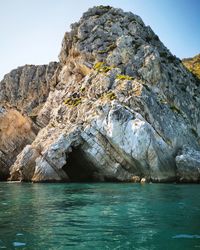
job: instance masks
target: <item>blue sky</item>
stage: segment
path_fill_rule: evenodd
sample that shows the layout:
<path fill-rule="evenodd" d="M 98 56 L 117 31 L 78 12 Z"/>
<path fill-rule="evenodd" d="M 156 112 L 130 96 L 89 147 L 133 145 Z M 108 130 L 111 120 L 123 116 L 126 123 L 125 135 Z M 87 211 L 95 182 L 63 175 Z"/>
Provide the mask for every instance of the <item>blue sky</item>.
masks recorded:
<path fill-rule="evenodd" d="M 141 16 L 146 25 L 150 25 L 154 31 L 160 38 L 163 43 L 169 48 L 172 53 L 181 58 L 194 56 L 200 52 L 200 0 L 111 0 L 109 1 L 101 0 L 13 0 L 0 0 L 0 56 L 1 60 L 0 67 L 0 79 L 12 69 L 25 64 L 44 64 L 49 62 L 58 60 L 58 54 L 61 46 L 61 42 L 65 31 L 69 30 L 70 24 L 79 20 L 82 14 L 90 7 L 102 4 L 121 8 Z"/>

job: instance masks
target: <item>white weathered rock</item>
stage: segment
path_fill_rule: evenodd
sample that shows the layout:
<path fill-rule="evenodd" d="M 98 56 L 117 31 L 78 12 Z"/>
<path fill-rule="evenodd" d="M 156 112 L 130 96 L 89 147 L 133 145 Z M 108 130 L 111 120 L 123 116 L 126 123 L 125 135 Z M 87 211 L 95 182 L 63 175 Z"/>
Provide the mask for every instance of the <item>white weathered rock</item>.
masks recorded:
<path fill-rule="evenodd" d="M 176 158 L 177 174 L 180 182 L 200 182 L 200 152 L 186 146 L 185 146 Z"/>
<path fill-rule="evenodd" d="M 35 170 L 35 161 L 40 155 L 38 151 L 30 145 L 27 145 L 22 152 L 17 158 L 14 165 L 12 166 L 11 173 L 12 178 L 11 180 L 30 181 L 32 178 L 34 174 Z"/>

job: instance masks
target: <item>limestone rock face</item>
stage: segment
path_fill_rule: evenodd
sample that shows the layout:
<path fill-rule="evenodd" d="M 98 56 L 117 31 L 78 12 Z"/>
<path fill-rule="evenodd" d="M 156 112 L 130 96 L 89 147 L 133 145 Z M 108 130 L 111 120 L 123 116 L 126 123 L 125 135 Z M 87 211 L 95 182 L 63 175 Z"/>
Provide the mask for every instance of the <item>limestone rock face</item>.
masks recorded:
<path fill-rule="evenodd" d="M 100 6 L 89 9 L 78 22 L 71 26 L 72 30 L 65 34 L 59 58 L 60 66 L 55 86 L 50 90 L 46 102 L 37 114 L 37 122 L 42 128 L 31 145 L 24 148 L 10 169 L 11 175 L 11 180 L 50 181 L 101 181 L 166 182 L 184 179 L 189 167 L 181 171 L 176 156 L 184 144 L 196 150 L 200 150 L 199 140 L 200 134 L 200 86 L 199 81 L 185 68 L 180 60 L 172 55 L 150 28 L 144 24 L 140 17 L 108 6 Z M 194 178 L 188 178 L 192 181 L 198 181 Z"/>
<path fill-rule="evenodd" d="M 6 179 L 9 175 L 9 169 L 16 159 L 16 156 L 21 152 L 25 145 L 29 144 L 34 140 L 39 129 L 47 125 L 50 119 L 47 114 L 46 115 L 40 115 L 39 123 L 37 120 L 38 115 L 48 96 L 50 89 L 53 89 L 56 84 L 59 70 L 59 63 L 53 62 L 48 65 L 35 66 L 33 65 L 26 65 L 13 70 L 8 74 L 4 78 L 0 83 L 0 179 Z"/>
<path fill-rule="evenodd" d="M 31 65 L 26 65 L 13 70 L 9 73 L 5 75 L 3 80 L 0 83 L 0 104 L 8 104 L 13 107 L 17 108 L 20 111 L 26 114 L 31 115 L 34 109 L 45 102 L 48 96 L 50 89 L 50 87 L 56 84 L 56 74 L 59 66 L 57 62 L 52 62 L 48 65 L 37 65 L 39 66 Z"/>
<path fill-rule="evenodd" d="M 30 143 L 34 140 L 35 136 L 34 132 L 32 131 L 31 122 L 25 117 L 16 110 L 13 109 L 7 110 L 1 108 L 0 111 L 0 139 L 1 137 L 0 144 L 0 180 L 2 180 L 6 179 L 9 175 L 9 167 L 13 164 L 16 159 L 16 156 L 21 152 L 25 145 Z"/>
<path fill-rule="evenodd" d="M 179 177 L 181 182 L 200 182 L 200 152 L 186 146 L 187 147 L 183 147 L 183 149 L 180 153 L 176 158 L 176 162 L 178 177 Z"/>

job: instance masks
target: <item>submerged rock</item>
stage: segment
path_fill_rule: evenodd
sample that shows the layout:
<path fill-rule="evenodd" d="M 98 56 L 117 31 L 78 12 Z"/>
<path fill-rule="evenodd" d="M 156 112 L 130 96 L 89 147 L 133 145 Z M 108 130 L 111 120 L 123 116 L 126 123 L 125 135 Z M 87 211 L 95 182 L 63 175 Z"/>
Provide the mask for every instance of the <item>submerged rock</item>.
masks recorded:
<path fill-rule="evenodd" d="M 100 6 L 89 9 L 82 17 L 78 23 L 73 24 L 71 32 L 67 32 L 64 37 L 59 57 L 60 61 L 59 68 L 56 72 L 56 84 L 51 88 L 46 101 L 37 116 L 37 123 L 40 130 L 31 145 L 24 148 L 10 169 L 11 180 L 37 181 L 99 181 L 162 182 L 175 181 L 185 176 L 185 172 L 177 170 L 175 158 L 180 149 L 183 145 L 187 145 L 199 151 L 200 121 L 199 101 L 198 97 L 200 93 L 199 82 L 183 65 L 179 59 L 172 55 L 150 28 L 144 24 L 140 17 L 108 6 Z M 198 180 L 190 177 L 190 182 Z"/>

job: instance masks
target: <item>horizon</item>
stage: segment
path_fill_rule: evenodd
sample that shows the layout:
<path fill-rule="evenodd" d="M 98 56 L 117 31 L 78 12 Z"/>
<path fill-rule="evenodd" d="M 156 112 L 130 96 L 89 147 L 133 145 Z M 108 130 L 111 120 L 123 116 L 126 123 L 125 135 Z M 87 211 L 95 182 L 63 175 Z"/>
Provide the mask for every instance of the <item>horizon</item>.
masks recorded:
<path fill-rule="evenodd" d="M 165 46 L 175 55 L 180 58 L 191 58 L 200 53 L 200 34 L 197 32 L 200 21 L 199 13 L 200 5 L 200 1 L 196 0 L 177 0 L 175 3 L 171 0 L 164 0 L 160 2 L 152 0 L 151 3 L 146 0 L 124 0 L 122 4 L 120 0 L 111 1 L 97 0 L 85 0 L 84 3 L 80 1 L 73 3 L 68 3 L 63 0 L 59 0 L 56 2 L 45 0 L 41 2 L 38 0 L 30 0 L 27 4 L 26 0 L 20 0 L 15 2 L 11 0 L 1 3 L 2 14 L 0 17 L 1 42 L 0 51 L 2 62 L 0 69 L 0 80 L 13 69 L 26 64 L 47 64 L 51 61 L 58 61 L 58 55 L 60 51 L 63 37 L 65 32 L 70 30 L 70 24 L 79 20 L 82 15 L 87 9 L 96 5 L 108 5 L 128 11 L 140 16 L 146 25 L 149 25 L 158 36 Z"/>

